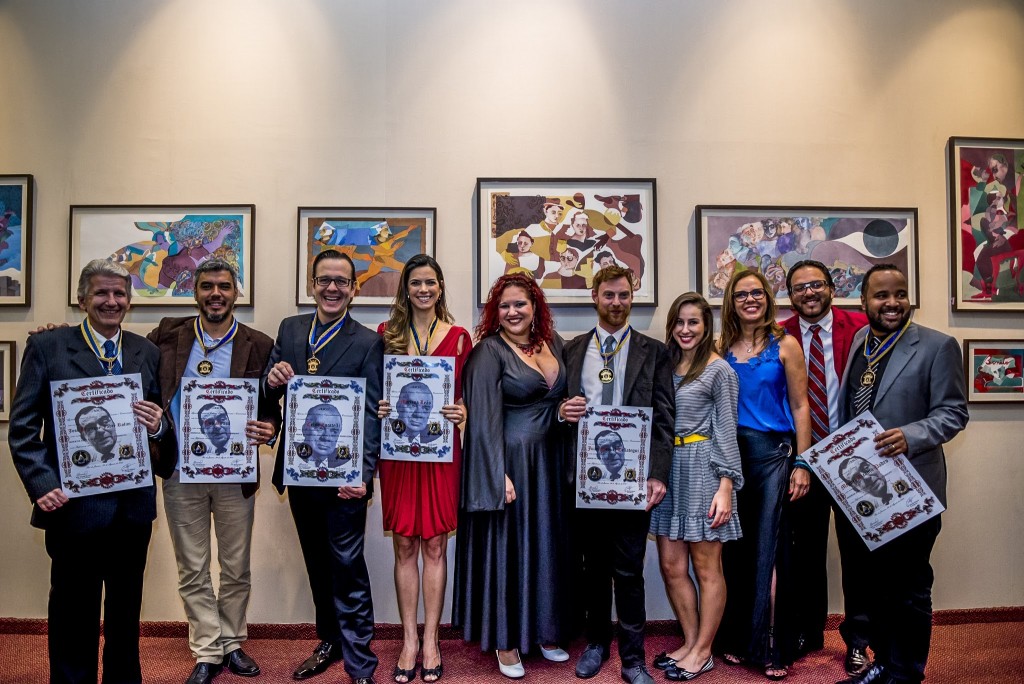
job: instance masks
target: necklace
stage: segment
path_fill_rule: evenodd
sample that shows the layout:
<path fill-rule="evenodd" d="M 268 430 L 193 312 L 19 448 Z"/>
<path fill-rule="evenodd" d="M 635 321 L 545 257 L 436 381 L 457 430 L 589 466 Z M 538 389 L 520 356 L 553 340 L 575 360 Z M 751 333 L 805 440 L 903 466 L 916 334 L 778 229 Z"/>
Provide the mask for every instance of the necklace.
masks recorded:
<path fill-rule="evenodd" d="M 505 333 L 501 333 L 505 339 L 514 346 L 519 349 L 521 353 L 528 357 L 532 357 L 537 350 L 538 345 L 532 340 L 525 344 L 518 343 Z"/>
<path fill-rule="evenodd" d="M 744 345 L 746 353 L 751 354 L 753 353 L 753 349 L 755 344 L 756 338 L 751 339 L 749 345 L 744 338 L 740 338 L 741 345 Z"/>
<path fill-rule="evenodd" d="M 202 326 L 199 316 L 194 321 L 194 333 L 203 353 L 204 358 L 198 363 L 196 369 L 199 374 L 204 377 L 210 375 L 214 369 L 213 364 L 208 358 L 210 353 L 222 347 L 232 340 L 238 329 L 238 324 L 237 320 L 233 320 L 232 325 L 223 338 L 213 346 L 207 347 L 204 339 L 205 331 Z"/>

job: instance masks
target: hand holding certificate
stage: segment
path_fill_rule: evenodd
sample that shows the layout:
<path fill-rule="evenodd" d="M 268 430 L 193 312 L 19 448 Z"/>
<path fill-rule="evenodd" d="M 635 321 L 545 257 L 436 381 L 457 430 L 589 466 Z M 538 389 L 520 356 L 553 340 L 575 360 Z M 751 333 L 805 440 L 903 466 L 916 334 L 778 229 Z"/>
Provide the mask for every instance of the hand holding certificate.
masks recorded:
<path fill-rule="evenodd" d="M 904 455 L 906 451 L 906 442 L 899 430 L 885 431 L 870 412 L 864 412 L 801 455 L 829 491 L 871 551 L 942 512 L 944 508 Z M 880 442 L 884 455 L 879 455 L 875 436 L 885 434 Z"/>

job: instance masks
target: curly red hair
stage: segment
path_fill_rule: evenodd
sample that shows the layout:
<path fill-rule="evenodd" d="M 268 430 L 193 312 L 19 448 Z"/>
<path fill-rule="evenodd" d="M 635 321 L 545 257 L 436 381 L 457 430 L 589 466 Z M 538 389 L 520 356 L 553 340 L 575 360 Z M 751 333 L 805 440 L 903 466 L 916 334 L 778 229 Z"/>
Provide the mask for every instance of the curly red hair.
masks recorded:
<path fill-rule="evenodd" d="M 475 329 L 475 336 L 478 342 L 499 332 L 499 300 L 507 287 L 519 287 L 525 291 L 534 308 L 534 317 L 530 335 L 530 342 L 536 345 L 542 342 L 549 342 L 553 339 L 554 331 L 553 318 L 542 290 L 533 279 L 523 273 L 514 273 L 500 276 L 492 285 L 479 323 Z"/>

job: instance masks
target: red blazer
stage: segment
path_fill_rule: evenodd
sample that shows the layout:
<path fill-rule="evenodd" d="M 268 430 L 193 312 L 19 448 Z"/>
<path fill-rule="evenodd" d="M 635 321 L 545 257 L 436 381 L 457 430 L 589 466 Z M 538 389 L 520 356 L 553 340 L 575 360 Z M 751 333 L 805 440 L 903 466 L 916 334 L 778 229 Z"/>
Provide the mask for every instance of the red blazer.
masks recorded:
<path fill-rule="evenodd" d="M 868 324 L 867 318 L 862 312 L 844 310 L 833 306 L 831 310 L 834 318 L 832 331 L 833 339 L 833 352 L 835 369 L 838 378 L 842 379 L 849 356 L 854 335 L 858 330 Z M 781 324 L 788 334 L 793 335 L 802 344 L 802 339 L 798 315 L 796 313 Z M 805 356 L 808 350 L 804 349 Z"/>

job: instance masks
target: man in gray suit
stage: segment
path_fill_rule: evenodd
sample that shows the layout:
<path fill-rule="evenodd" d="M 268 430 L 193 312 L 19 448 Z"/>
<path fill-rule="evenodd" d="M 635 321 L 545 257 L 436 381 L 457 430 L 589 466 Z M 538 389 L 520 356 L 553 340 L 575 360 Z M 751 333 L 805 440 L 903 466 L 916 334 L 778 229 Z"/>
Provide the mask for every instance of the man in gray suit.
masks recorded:
<path fill-rule="evenodd" d="M 48 608 L 49 681 L 55 683 L 97 681 L 101 595 L 104 617 L 103 682 L 120 683 L 142 682 L 139 654 L 139 624 L 146 559 L 156 509 L 154 485 L 69 499 L 62 489 L 50 390 L 50 381 L 140 373 L 145 399 L 132 406 L 136 419 L 154 440 L 168 428 L 163 419 L 157 375 L 159 351 L 151 342 L 120 328 L 130 306 L 131 284 L 129 273 L 118 265 L 99 259 L 89 262 L 81 272 L 78 288 L 78 305 L 88 316 L 81 326 L 60 328 L 29 337 L 11 413 L 9 443 L 16 468 L 34 505 L 30 524 L 45 531 L 45 548 L 51 559 L 51 586 Z"/>
<path fill-rule="evenodd" d="M 336 488 L 290 486 L 288 497 L 308 575 L 314 603 L 317 635 L 321 642 L 292 675 L 298 681 L 320 674 L 333 662 L 343 658 L 345 669 L 356 684 L 371 684 L 378 661 L 370 646 L 374 625 L 370 583 L 363 550 L 367 506 L 379 452 L 381 430 L 375 409 L 382 396 L 383 338 L 352 319 L 348 308 L 357 291 L 354 265 L 348 256 L 335 250 L 325 250 L 314 259 L 312 284 L 317 307 L 316 313 L 289 317 L 282 322 L 261 383 L 265 396 L 276 403 L 285 393 L 288 381 L 297 374 L 364 378 L 366 383 L 365 408 L 363 430 L 362 481 Z M 272 482 L 283 493 L 283 475 L 286 443 L 281 439 Z"/>
<path fill-rule="evenodd" d="M 946 470 L 943 445 L 964 429 L 968 421 L 961 351 L 955 339 L 937 331 L 911 323 L 907 278 L 895 265 L 885 264 L 872 267 L 863 278 L 861 300 L 870 324 L 855 335 L 841 390 L 845 421 L 869 409 L 886 430 L 875 437 L 876 452 L 882 457 L 905 456 L 944 505 L 946 501 Z M 870 628 L 869 638 L 876 662 L 862 674 L 845 680 L 841 684 L 889 684 L 922 681 L 929 649 L 932 615 L 931 592 L 934 577 L 929 557 L 942 524 L 938 515 L 870 553 L 846 518 L 837 515 L 837 536 L 847 538 L 846 547 L 856 552 L 850 566 L 853 576 L 871 587 L 863 586 Z"/>

